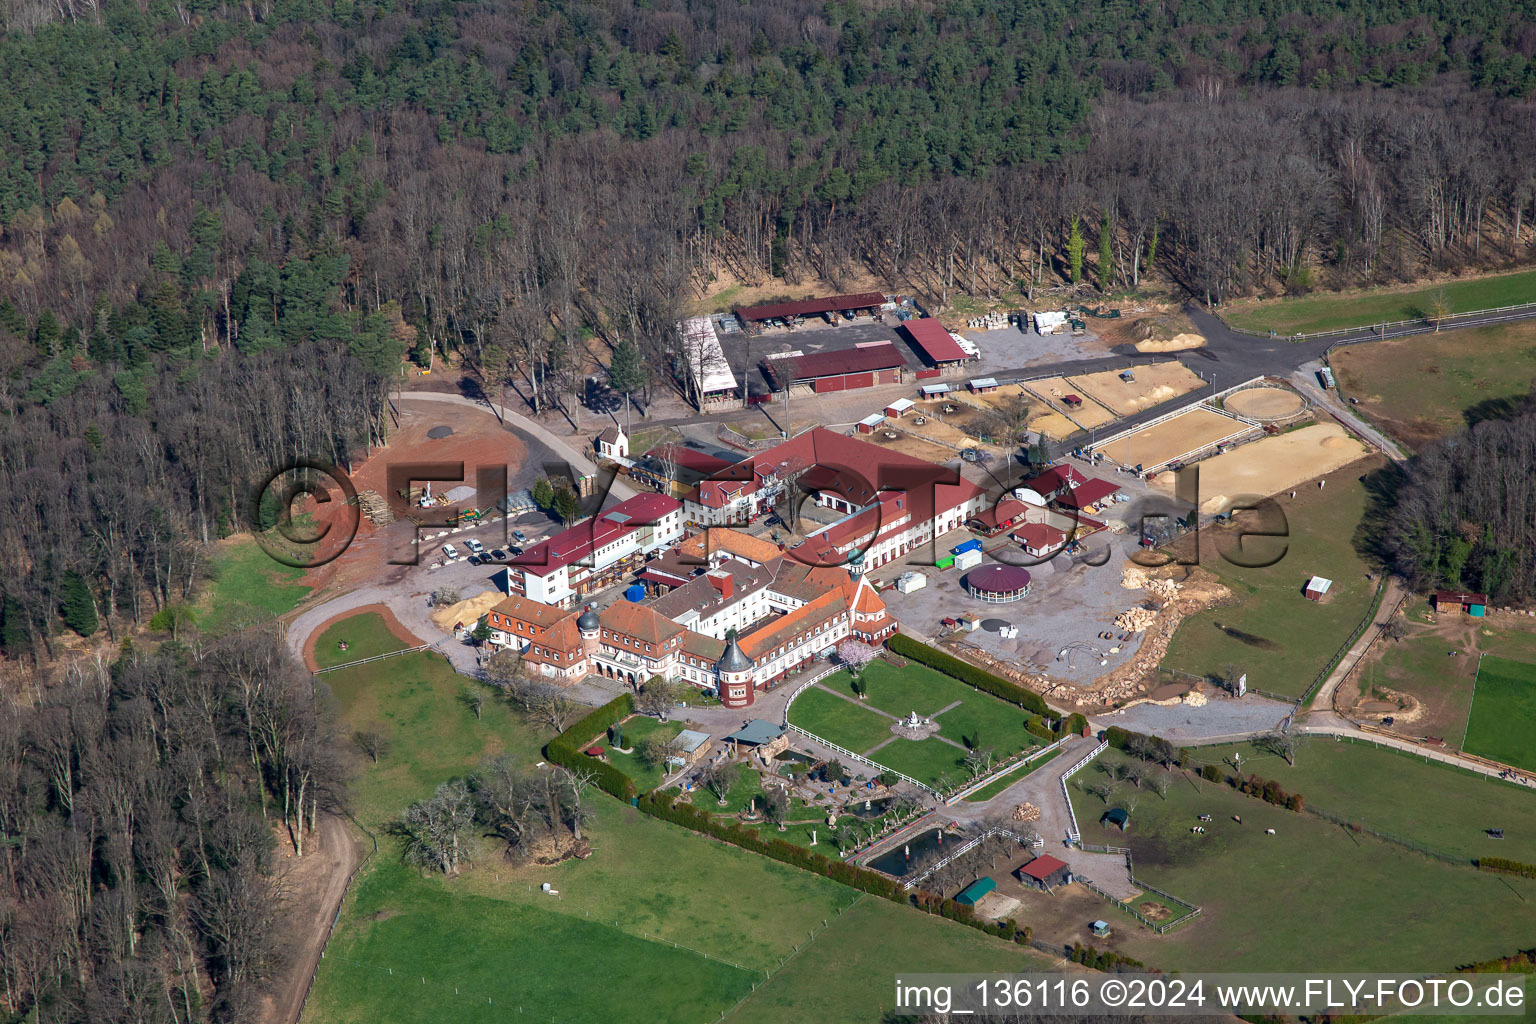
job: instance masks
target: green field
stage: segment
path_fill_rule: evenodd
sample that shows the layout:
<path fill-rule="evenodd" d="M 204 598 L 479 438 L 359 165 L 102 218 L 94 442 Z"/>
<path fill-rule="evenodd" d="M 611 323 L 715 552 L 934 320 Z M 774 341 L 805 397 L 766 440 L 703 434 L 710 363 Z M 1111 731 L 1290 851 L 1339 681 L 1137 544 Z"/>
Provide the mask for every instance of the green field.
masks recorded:
<path fill-rule="evenodd" d="M 1210 543 L 1202 554 L 1202 566 L 1217 574 L 1241 603 L 1202 611 L 1188 617 L 1175 634 L 1162 665 L 1201 676 L 1219 673 L 1230 664 L 1249 675 L 1249 685 L 1290 696 L 1301 696 L 1317 674 L 1362 621 L 1373 600 L 1377 584 L 1365 577 L 1370 568 L 1354 547 L 1354 538 L 1367 506 L 1366 488 L 1357 481 L 1360 463 L 1335 475 L 1324 490 L 1302 489 L 1295 500 L 1280 503 L 1287 516 L 1289 536 L 1284 556 L 1273 566 L 1243 569 L 1218 556 Z M 1334 580 L 1328 603 L 1312 603 L 1302 595 L 1303 584 L 1314 573 Z M 1263 538 L 1254 541 L 1256 550 L 1267 551 L 1274 542 Z"/>
<path fill-rule="evenodd" d="M 1341 389 L 1359 402 L 1359 409 L 1409 447 L 1418 447 L 1463 429 L 1472 420 L 1499 416 L 1501 405 L 1526 395 L 1536 384 L 1536 323 L 1518 323 L 1348 346 L 1337 350 L 1329 357 Z"/>
<path fill-rule="evenodd" d="M 863 753 L 879 743 L 892 738 L 892 720 L 869 709 L 813 686 L 797 697 L 790 710 L 793 723 L 857 753 Z"/>
<path fill-rule="evenodd" d="M 848 672 L 835 673 L 797 698 L 790 711 L 793 724 L 919 781 L 935 784 L 942 776 L 955 783 L 962 777 L 963 738 L 970 736 L 1002 758 L 1039 744 L 1040 740 L 1024 728 L 1030 714 L 926 667 L 912 662 L 900 668 L 878 659 L 864 669 L 861 678 L 868 690 L 864 703 L 844 699 L 834 694 L 854 696 Z M 891 739 L 891 720 L 870 709 L 874 707 L 898 719 L 914 712 L 925 717 L 936 716 L 940 736 L 953 742 L 949 744 L 934 736 L 917 742 L 902 738 Z M 871 749 L 890 739 L 876 751 Z"/>
<path fill-rule="evenodd" d="M 1033 950 L 992 939 L 955 922 L 907 911 L 886 901 L 866 897 L 823 932 L 726 1019 L 731 1024 L 781 1024 L 798 1021 L 839 1024 L 907 1019 L 890 1016 L 894 976 L 914 972 L 1017 972 L 1042 970 L 1055 961 Z"/>
<path fill-rule="evenodd" d="M 842 885 L 668 825 L 597 792 L 590 797 L 594 818 L 584 832 L 594 851 L 590 859 L 516 865 L 504 860 L 499 843 L 477 840 L 472 867 L 452 880 L 406 868 L 385 826 L 407 803 L 430 794 L 440 781 L 471 771 L 489 753 L 508 752 L 532 768 L 547 737 L 498 702 L 487 702 L 479 721 L 456 698 L 464 682 L 438 654 L 411 654 L 323 676 L 338 700 L 348 730 L 371 727 L 387 735 L 391 746 L 378 765 L 367 765 L 353 790 L 356 817 L 379 835 L 379 849 L 350 891 L 306 1010 L 307 1022 L 558 1020 L 565 1024 L 624 1020 L 710 1022 L 753 990 L 815 932 L 818 938 L 775 979 L 775 993 L 810 1000 L 809 984 L 826 985 L 825 998 L 845 1000 L 858 1020 L 891 986 L 883 949 L 905 950 L 912 963 L 957 970 L 990 957 L 997 969 L 1041 962 L 998 939 L 868 897 L 852 912 L 858 894 Z M 376 616 L 358 616 L 338 624 L 356 645 L 388 634 Z M 731 793 L 732 807 L 756 788 L 746 777 Z M 648 718 L 626 726 L 626 742 L 640 735 Z M 539 891 L 544 881 L 561 893 L 557 899 Z"/>
<path fill-rule="evenodd" d="M 1468 752 L 1536 772 L 1536 745 L 1532 741 L 1532 733 L 1536 723 L 1536 665 L 1494 656 L 1484 656 L 1479 663 L 1464 747 Z"/>
<path fill-rule="evenodd" d="M 1536 863 L 1536 794 L 1526 788 L 1369 744 L 1314 737 L 1304 740 L 1296 752 L 1296 766 L 1290 767 L 1279 757 L 1245 744 L 1198 748 L 1197 755 L 1203 761 L 1229 758 L 1235 750 L 1243 755 L 1243 772 L 1276 779 L 1288 792 L 1302 792 L 1308 805 L 1392 835 L 1398 835 L 1450 856 L 1469 859 L 1492 854 Z M 1505 840 L 1491 840 L 1483 830 L 1492 827 L 1506 828 Z"/>
<path fill-rule="evenodd" d="M 1491 875 L 1439 861 L 1309 815 L 1285 811 L 1225 786 L 1185 777 L 1169 789 L 1166 800 L 1143 792 L 1129 831 L 1113 833 L 1112 843 L 1132 848 L 1137 876 L 1203 909 L 1203 916 L 1162 937 L 1134 926 L 1117 928 L 1111 946 L 1166 969 L 1297 971 L 1310 970 L 1436 970 L 1529 947 L 1536 920 L 1536 882 Z M 1367 789 L 1366 779 L 1407 775 L 1412 762 L 1364 747 L 1372 761 L 1363 778 L 1329 768 L 1339 787 Z M 1105 805 L 1071 788 L 1079 820 L 1096 821 Z M 1267 764 L 1255 770 L 1313 798 L 1304 781 Z M 1202 812 L 1213 816 L 1204 836 L 1188 831 Z M 1393 785 L 1393 799 L 1402 799 L 1408 788 Z M 1452 771 L 1439 780 L 1452 785 L 1461 777 Z M 1316 744 L 1304 751 L 1304 759 L 1315 754 Z"/>
<path fill-rule="evenodd" d="M 305 571 L 276 562 L 251 537 L 243 535 L 221 543 L 213 561 L 212 582 L 205 599 L 206 607 L 198 615 L 199 626 L 205 631 L 216 632 L 281 615 L 293 609 L 308 595 L 310 588 L 298 582 Z"/>
<path fill-rule="evenodd" d="M 1518 273 L 1447 282 L 1441 285 L 1400 290 L 1375 289 L 1306 297 L 1236 303 L 1223 312 L 1225 319 L 1233 326 L 1251 330 L 1275 330 L 1282 334 L 1307 333 L 1426 318 L 1442 292 L 1450 313 L 1462 313 L 1536 301 L 1536 270 Z"/>
<path fill-rule="evenodd" d="M 343 619 L 326 628 L 316 640 L 314 651 L 315 662 L 323 668 L 346 664 L 393 651 L 403 650 L 406 645 L 390 631 L 381 617 L 372 613 Z M 344 651 L 337 645 L 344 641 L 347 647 Z"/>

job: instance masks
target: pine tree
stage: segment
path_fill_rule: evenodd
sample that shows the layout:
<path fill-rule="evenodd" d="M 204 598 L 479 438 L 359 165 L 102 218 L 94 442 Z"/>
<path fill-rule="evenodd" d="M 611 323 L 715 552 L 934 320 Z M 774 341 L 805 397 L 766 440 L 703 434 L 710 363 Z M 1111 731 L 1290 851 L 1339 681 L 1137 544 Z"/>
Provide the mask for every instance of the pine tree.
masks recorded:
<path fill-rule="evenodd" d="M 1085 247 L 1085 242 L 1081 231 L 1079 218 L 1074 216 L 1071 222 L 1069 237 L 1066 246 L 1070 281 L 1075 284 L 1081 280 Z"/>
<path fill-rule="evenodd" d="M 536 481 L 531 490 L 531 497 L 536 507 L 544 511 L 548 511 L 553 507 L 555 499 L 555 489 L 547 478 L 541 477 Z"/>
<path fill-rule="evenodd" d="M 63 582 L 61 608 L 65 625 L 82 637 L 92 636 L 99 627 L 94 601 L 87 583 L 80 575 L 72 572 L 66 574 Z"/>
<path fill-rule="evenodd" d="M 25 613 L 19 602 L 13 598 L 7 596 L 0 605 L 0 651 L 10 657 L 17 657 L 25 653 L 28 647 L 28 633 L 25 620 Z"/>
<path fill-rule="evenodd" d="M 631 340 L 625 339 L 618 342 L 614 347 L 608 374 L 611 388 L 624 396 L 626 407 L 626 432 L 630 425 L 630 404 L 632 394 L 643 389 L 648 383 L 648 368 L 638 347 Z"/>
<path fill-rule="evenodd" d="M 1112 223 L 1109 212 L 1106 208 L 1102 218 L 1099 234 L 1099 287 L 1101 292 L 1108 293 L 1113 277 Z"/>
<path fill-rule="evenodd" d="M 580 503 L 576 494 L 568 488 L 562 488 L 554 493 L 554 510 L 561 522 L 568 525 L 576 521 L 580 516 Z"/>
<path fill-rule="evenodd" d="M 55 355 L 58 351 L 63 332 L 62 328 L 56 316 L 50 310 L 44 310 L 38 315 L 35 339 L 38 350 L 49 357 Z"/>

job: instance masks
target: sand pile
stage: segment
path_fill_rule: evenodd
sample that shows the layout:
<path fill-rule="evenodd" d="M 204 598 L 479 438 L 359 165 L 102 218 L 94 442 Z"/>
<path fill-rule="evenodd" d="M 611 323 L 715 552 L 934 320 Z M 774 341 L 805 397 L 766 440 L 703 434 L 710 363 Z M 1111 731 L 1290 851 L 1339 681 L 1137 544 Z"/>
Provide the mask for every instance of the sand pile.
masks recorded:
<path fill-rule="evenodd" d="M 1140 341 L 1135 344 L 1137 351 L 1144 353 L 1158 353 L 1180 351 L 1204 347 L 1207 341 L 1202 335 L 1191 333 L 1181 333 L 1169 339 L 1151 339 Z"/>
<path fill-rule="evenodd" d="M 1193 707 L 1205 706 L 1208 702 L 1204 694 L 1197 690 L 1191 690 L 1183 695 L 1182 700 L 1183 704 Z"/>
<path fill-rule="evenodd" d="M 481 616 L 487 613 L 504 598 L 499 591 L 493 589 L 486 592 L 433 611 L 430 616 L 435 625 L 445 632 L 451 632 L 456 623 L 463 623 L 466 627 L 473 626 Z"/>
<path fill-rule="evenodd" d="M 1041 810 L 1031 803 L 1026 802 L 1017 806 L 1012 813 L 1013 820 L 1021 822 L 1033 822 L 1041 819 Z"/>
<path fill-rule="evenodd" d="M 1114 622 L 1117 629 L 1129 632 L 1143 632 L 1152 625 L 1156 618 L 1156 613 L 1150 609 L 1135 607 L 1117 616 Z"/>

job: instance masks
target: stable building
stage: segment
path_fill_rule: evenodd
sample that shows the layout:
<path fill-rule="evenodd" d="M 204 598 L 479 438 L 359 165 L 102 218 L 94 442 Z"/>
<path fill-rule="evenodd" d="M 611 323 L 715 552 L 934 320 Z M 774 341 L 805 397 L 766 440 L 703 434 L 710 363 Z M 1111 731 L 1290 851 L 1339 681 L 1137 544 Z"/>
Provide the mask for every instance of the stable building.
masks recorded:
<path fill-rule="evenodd" d="M 775 391 L 801 391 L 818 394 L 900 383 L 907 363 L 894 344 L 887 342 L 871 342 L 849 349 L 808 354 L 794 352 L 764 358 L 762 365 L 765 375 Z"/>
<path fill-rule="evenodd" d="M 853 316 L 874 314 L 887 304 L 886 295 L 876 292 L 868 292 L 774 303 L 734 309 L 735 314 L 745 328 L 754 329 L 773 320 L 792 327 L 807 316 L 823 316 L 835 324 L 837 315 Z"/>
<path fill-rule="evenodd" d="M 1443 591 L 1436 592 L 1433 599 L 1436 613 L 1455 616 L 1464 614 L 1476 617 L 1486 616 L 1487 594 Z"/>
<path fill-rule="evenodd" d="M 1049 855 L 1040 855 L 1023 865 L 1014 872 L 1016 878 L 1022 883 L 1033 888 L 1048 892 L 1073 881 L 1073 876 L 1069 865 L 1059 859 Z"/>
<path fill-rule="evenodd" d="M 944 327 L 939 320 L 931 318 L 906 320 L 901 326 L 901 330 L 930 371 L 942 371 L 957 368 L 971 357 L 962 347 L 953 334 Z"/>

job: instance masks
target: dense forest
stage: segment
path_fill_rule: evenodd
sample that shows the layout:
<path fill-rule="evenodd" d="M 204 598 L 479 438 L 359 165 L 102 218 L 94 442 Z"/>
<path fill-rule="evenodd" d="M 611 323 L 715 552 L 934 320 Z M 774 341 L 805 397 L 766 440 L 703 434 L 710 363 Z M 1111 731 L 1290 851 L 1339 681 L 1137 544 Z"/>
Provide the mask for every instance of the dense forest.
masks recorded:
<path fill-rule="evenodd" d="M 1493 602 L 1525 604 L 1536 598 L 1536 393 L 1457 435 L 1427 448 L 1414 459 L 1392 510 L 1388 543 L 1399 571 L 1420 591 L 1441 588 L 1486 593 Z"/>
<path fill-rule="evenodd" d="M 676 318 L 701 293 L 738 282 L 795 290 L 814 278 L 838 287 L 868 276 L 941 305 L 958 291 L 986 297 L 1071 285 L 1117 292 L 1138 287 L 1148 273 L 1212 301 L 1258 289 L 1293 291 L 1529 258 L 1536 187 L 1536 31 L 1532 5 L 1381 4 L 1359 0 L 1134 4 L 1097 0 L 933 5 L 624 3 L 534 0 L 515 9 L 485 3 L 152 3 L 4 0 L 0 19 L 0 470 L 9 478 L 0 650 L 42 657 L 59 626 L 134 622 L 190 595 L 198 580 L 198 544 L 240 526 L 241 484 L 283 458 L 305 454 L 341 462 L 383 436 L 383 392 L 401 357 L 454 349 L 487 381 L 515 379 L 535 411 L 573 401 L 590 369 L 591 338 L 641 349 L 655 378 L 678 366 Z"/>
<path fill-rule="evenodd" d="M 254 1020 L 266 982 L 283 963 L 280 884 L 272 871 L 277 834 L 300 853 L 319 813 L 337 807 L 345 781 L 326 695 L 269 633 L 258 630 L 198 648 L 169 643 L 153 654 L 129 650 L 113 663 L 78 663 L 33 707 L 0 702 L 0 1013 L 10 1021 L 184 1023 Z"/>

